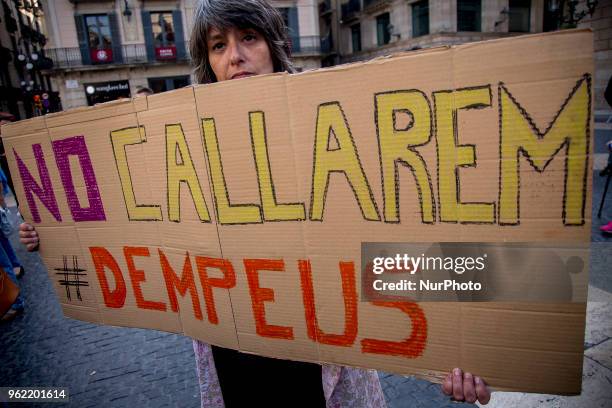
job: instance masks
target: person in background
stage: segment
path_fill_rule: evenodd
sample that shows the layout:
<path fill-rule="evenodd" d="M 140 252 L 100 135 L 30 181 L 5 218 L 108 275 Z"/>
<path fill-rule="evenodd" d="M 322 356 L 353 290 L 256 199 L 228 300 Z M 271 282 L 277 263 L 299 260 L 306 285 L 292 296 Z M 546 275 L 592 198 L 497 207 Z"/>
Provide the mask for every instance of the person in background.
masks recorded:
<path fill-rule="evenodd" d="M 5 151 L 2 140 L 0 137 L 0 167 L 3 171 L 6 176 L 6 179 L 8 183 L 9 188 L 14 192 L 14 188 L 11 177 L 7 159 L 6 156 Z M 0 130 L 1 126 L 7 123 L 15 121 L 15 116 L 7 112 L 0 112 Z M 14 200 L 17 200 L 16 196 Z"/>
<path fill-rule="evenodd" d="M 4 269 L 11 280 L 18 285 L 17 279 L 22 277 L 25 271 L 17 257 L 7 235 L 11 232 L 6 230 L 10 228 L 9 211 L 5 201 L 5 197 L 12 189 L 12 184 L 9 177 L 5 174 L 5 169 L 8 170 L 8 165 L 5 154 L 4 148 L 0 139 L 1 158 L 0 159 L 1 166 L 0 171 L 0 215 L 3 219 L 3 228 L 0 229 L 0 266 Z M 0 317 L 0 321 L 5 322 L 10 321 L 23 312 L 25 303 L 21 292 L 9 311 Z M 0 133 L 1 131 L 1 126 L 14 120 L 14 116 L 5 112 L 0 112 Z"/>
<path fill-rule="evenodd" d="M 149 88 L 147 87 L 139 86 L 138 88 L 137 86 L 136 96 L 134 97 L 139 97 L 153 95 L 153 91 Z"/>
<path fill-rule="evenodd" d="M 0 231 L 0 265 L 5 271 L 11 280 L 18 286 L 17 278 L 23 275 L 24 269 L 20 264 L 4 230 L 4 226 Z M 21 291 L 17 298 L 11 307 L 0 319 L 1 322 L 7 322 L 12 320 L 16 317 L 24 312 L 25 303 Z M 2 217 L 6 217 L 6 204 L 4 198 L 8 188 L 4 174 L 0 168 L 0 178 L 2 182 L 0 189 L 0 212 Z M 2 222 L 8 222 L 7 218 Z"/>
<path fill-rule="evenodd" d="M 606 168 L 600 172 L 600 176 L 609 176 L 612 171 L 612 140 L 609 140 L 606 145 L 608 149 L 608 162 Z M 604 92 L 604 97 L 608 105 L 612 107 L 612 77 L 610 77 L 608 84 Z M 608 234 L 612 235 L 612 220 L 606 224 L 601 226 L 600 229 L 604 234 Z"/>
<path fill-rule="evenodd" d="M 252 406 L 280 407 L 289 406 L 298 401 L 300 406 L 312 407 L 383 408 L 386 404 L 376 370 L 365 370 L 328 364 L 305 363 L 264 357 L 214 346 L 195 340 L 193 341 L 200 387 L 202 407 L 215 408 L 243 406 L 245 397 Z M 198 83 L 209 83 L 283 71 L 294 72 L 289 58 L 290 46 L 287 37 L 287 29 L 279 12 L 264 0 L 198 0 L 190 44 L 190 49 Z M 458 401 L 489 403 L 490 392 L 484 380 L 479 377 L 457 368 L 446 376 L 441 390 Z M 21 242 L 30 250 L 37 248 L 39 243 L 38 235 L 31 225 L 25 223 L 20 226 Z"/>
<path fill-rule="evenodd" d="M 612 140 L 609 140 L 606 145 L 608 149 L 608 162 L 606 168 L 600 172 L 600 176 L 605 177 L 612 177 Z M 608 235 L 612 235 L 612 220 L 606 224 L 601 226 L 600 229 L 604 234 Z M 607 192 L 607 189 L 603 191 L 605 195 Z M 602 200 L 605 200 L 605 197 L 602 197 Z M 606 181 L 606 186 L 608 182 L 610 181 Z"/>
<path fill-rule="evenodd" d="M 3 196 L 1 208 L 2 211 L 9 212 L 4 199 L 7 194 L 12 193 L 16 203 L 18 206 L 17 198 L 14 194 L 14 188 L 8 170 L 8 164 L 3 145 L 1 141 L 1 133 L 0 133 L 1 161 L 0 175 L 1 193 Z M 0 236 L 0 245 L 10 260 L 14 274 L 19 278 L 21 278 L 25 271 L 18 259 L 15 252 L 6 236 L 2 233 Z M 0 121 L 0 131 L 3 124 L 11 122 L 14 120 L 14 116 L 0 111 Z"/>

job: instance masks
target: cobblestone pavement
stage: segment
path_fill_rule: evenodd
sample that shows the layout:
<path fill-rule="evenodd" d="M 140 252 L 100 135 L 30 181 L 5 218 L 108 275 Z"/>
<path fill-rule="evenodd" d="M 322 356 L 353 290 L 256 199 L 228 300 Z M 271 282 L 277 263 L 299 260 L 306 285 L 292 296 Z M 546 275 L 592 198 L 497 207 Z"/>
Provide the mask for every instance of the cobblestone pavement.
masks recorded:
<path fill-rule="evenodd" d="M 26 312 L 12 322 L 0 326 L 0 385 L 5 386 L 64 386 L 69 388 L 70 406 L 82 408 L 89 407 L 200 407 L 200 401 L 194 355 L 190 339 L 179 335 L 151 330 L 102 326 L 64 318 L 45 268 L 37 254 L 24 253 L 17 241 L 17 237 L 13 235 L 12 240 L 26 271 L 20 285 L 26 300 Z"/>
<path fill-rule="evenodd" d="M 37 255 L 23 252 L 15 233 L 11 238 L 27 271 L 20 283 L 26 302 L 26 312 L 10 323 L 0 326 L 0 386 L 69 386 L 70 407 L 198 407 L 200 401 L 191 340 L 182 336 L 150 330 L 101 326 L 64 318 L 43 265 Z M 594 247 L 591 270 L 592 294 L 598 298 L 589 304 L 584 373 L 584 391 L 582 397 L 561 397 L 514 393 L 494 393 L 491 407 L 528 407 L 569 406 L 612 407 L 612 397 L 606 389 L 612 390 L 612 363 L 611 359 L 612 335 L 612 284 L 609 263 L 612 258 L 612 239 L 602 236 L 598 230 L 600 221 L 593 216 L 593 235 Z M 457 405 L 442 394 L 439 385 L 410 377 L 398 376 L 380 372 L 380 379 L 390 408 L 417 407 L 474 407 L 470 404 Z M 593 209 L 596 214 L 602 194 L 604 182 L 595 172 L 594 176 Z M 610 192 L 601 222 L 612 220 L 612 194 Z M 599 131 L 596 136 L 596 146 L 603 140 L 612 140 L 612 131 Z M 12 218 L 17 222 L 15 207 Z"/>

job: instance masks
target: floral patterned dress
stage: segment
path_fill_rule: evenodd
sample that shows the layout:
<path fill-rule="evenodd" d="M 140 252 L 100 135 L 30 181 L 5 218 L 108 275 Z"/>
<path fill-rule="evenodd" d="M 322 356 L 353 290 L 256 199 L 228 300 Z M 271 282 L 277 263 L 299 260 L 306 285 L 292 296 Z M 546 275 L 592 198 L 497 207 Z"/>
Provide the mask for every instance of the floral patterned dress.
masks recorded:
<path fill-rule="evenodd" d="M 322 382 L 327 408 L 386 408 L 386 403 L 376 370 L 368 370 L 324 364 L 322 368 Z M 224 408 L 224 402 L 213 358 L 212 348 L 207 344 L 194 339 L 193 344 L 196 360 L 201 397 L 201 408 Z"/>

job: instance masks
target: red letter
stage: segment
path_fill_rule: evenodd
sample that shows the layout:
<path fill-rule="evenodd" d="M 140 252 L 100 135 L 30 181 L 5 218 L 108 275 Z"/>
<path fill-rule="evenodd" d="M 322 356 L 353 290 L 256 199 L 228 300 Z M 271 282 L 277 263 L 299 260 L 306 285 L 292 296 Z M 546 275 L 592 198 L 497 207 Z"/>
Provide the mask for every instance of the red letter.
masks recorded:
<path fill-rule="evenodd" d="M 397 342 L 372 339 L 364 339 L 361 341 L 362 347 L 362 352 L 367 353 L 381 354 L 397 356 L 403 356 L 409 358 L 415 358 L 421 355 L 424 350 L 427 337 L 427 322 L 424 314 L 421 308 L 415 302 L 393 302 L 373 301 L 372 304 L 383 307 L 394 307 L 399 309 L 406 313 L 411 319 L 412 323 L 412 328 L 410 337 L 401 342 Z"/>
<path fill-rule="evenodd" d="M 145 281 L 144 271 L 136 269 L 133 258 L 133 256 L 138 256 L 149 257 L 150 255 L 148 248 L 142 247 L 123 247 L 124 254 L 128 267 L 128 271 L 131 279 L 137 306 L 142 309 L 166 311 L 166 305 L 162 302 L 148 301 L 144 299 L 140 285 L 140 283 Z"/>
<path fill-rule="evenodd" d="M 105 304 L 110 308 L 122 308 L 124 305 L 126 297 L 126 287 L 124 279 L 119 266 L 108 250 L 102 247 L 90 247 L 89 249 L 96 271 L 100 284 Z M 110 291 L 108 282 L 104 271 L 105 267 L 109 268 L 113 273 L 116 286 L 115 291 Z"/>
<path fill-rule="evenodd" d="M 310 261 L 306 260 L 299 260 L 298 263 L 300 272 L 307 327 L 308 337 L 325 345 L 326 344 L 349 347 L 353 345 L 357 334 L 357 294 L 355 281 L 354 262 L 339 262 L 341 275 L 345 312 L 345 329 L 343 335 L 335 334 L 325 334 L 320 330 L 317 319 L 315 306 L 311 267 Z"/>
<path fill-rule="evenodd" d="M 196 256 L 196 263 L 203 291 L 207 311 L 208 319 L 211 324 L 218 324 L 218 318 L 215 307 L 212 288 L 214 287 L 228 289 L 234 287 L 236 282 L 235 273 L 232 265 L 229 260 Z M 224 278 L 209 278 L 207 272 L 208 267 L 216 268 L 222 271 L 224 275 Z"/>
<path fill-rule="evenodd" d="M 272 325 L 266 324 L 264 302 L 267 301 L 274 301 L 274 293 L 272 289 L 259 287 L 258 270 L 279 271 L 284 271 L 284 260 L 245 259 L 244 262 L 251 297 L 254 316 L 257 332 L 260 336 L 292 340 L 293 338 L 293 331 L 291 327 Z"/>
<path fill-rule="evenodd" d="M 164 278 L 172 309 L 174 312 L 178 312 L 179 309 L 175 290 L 178 290 L 179 294 L 184 297 L 188 289 L 190 293 L 195 316 L 198 320 L 202 320 L 203 318 L 197 290 L 194 281 L 192 266 L 191 265 L 188 252 L 186 254 L 182 275 L 180 279 L 172 268 L 167 258 L 160 248 L 159 250 L 160 262 Z"/>

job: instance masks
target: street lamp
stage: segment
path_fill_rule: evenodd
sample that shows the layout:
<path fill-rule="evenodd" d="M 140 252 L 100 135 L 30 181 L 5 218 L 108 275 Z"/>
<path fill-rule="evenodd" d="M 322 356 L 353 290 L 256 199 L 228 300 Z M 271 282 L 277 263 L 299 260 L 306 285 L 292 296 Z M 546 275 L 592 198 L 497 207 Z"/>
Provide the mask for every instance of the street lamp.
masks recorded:
<path fill-rule="evenodd" d="M 553 0 L 549 0 L 549 11 L 557 15 L 557 28 L 571 28 L 576 27 L 577 23 L 581 21 L 588 14 L 591 18 L 598 4 L 598 0 L 586 0 L 586 10 L 577 11 L 577 7 L 580 1 L 576 0 Z M 566 13 L 566 3 L 568 13 Z"/>
<path fill-rule="evenodd" d="M 124 9 L 123 14 L 126 18 L 127 16 L 128 23 L 130 20 L 132 15 L 132 11 L 128 2 L 128 0 L 124 0 Z"/>

